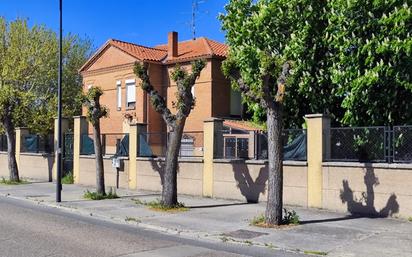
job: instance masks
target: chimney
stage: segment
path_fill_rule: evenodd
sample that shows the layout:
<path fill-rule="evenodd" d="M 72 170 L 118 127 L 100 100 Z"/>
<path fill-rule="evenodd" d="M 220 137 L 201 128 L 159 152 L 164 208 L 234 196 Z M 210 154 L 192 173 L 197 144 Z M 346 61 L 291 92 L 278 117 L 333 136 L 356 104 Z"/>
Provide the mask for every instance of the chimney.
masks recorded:
<path fill-rule="evenodd" d="M 178 55 L 178 33 L 173 31 L 168 33 L 168 56 L 171 57 L 177 57 Z"/>

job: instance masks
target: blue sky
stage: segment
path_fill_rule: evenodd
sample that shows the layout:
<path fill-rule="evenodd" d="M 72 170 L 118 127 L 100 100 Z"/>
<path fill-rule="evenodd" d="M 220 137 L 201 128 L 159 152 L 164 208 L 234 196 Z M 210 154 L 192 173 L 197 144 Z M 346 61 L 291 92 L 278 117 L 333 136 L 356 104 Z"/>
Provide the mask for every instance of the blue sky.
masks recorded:
<path fill-rule="evenodd" d="M 63 0 L 64 33 L 73 33 L 89 37 L 97 48 L 109 38 L 114 38 L 149 46 L 167 42 L 167 32 L 174 30 L 179 32 L 179 40 L 186 40 L 191 38 L 191 31 L 190 27 L 192 4 L 192 0 L 67 0 Z M 58 0 L 0 0 L 0 15 L 12 20 L 18 17 L 28 18 L 30 24 L 43 24 L 54 30 L 58 31 Z M 199 5 L 197 24 L 197 36 L 205 36 L 223 43 L 224 35 L 220 28 L 220 23 L 217 18 L 218 14 L 224 12 L 224 6 L 229 0 L 207 0 Z"/>

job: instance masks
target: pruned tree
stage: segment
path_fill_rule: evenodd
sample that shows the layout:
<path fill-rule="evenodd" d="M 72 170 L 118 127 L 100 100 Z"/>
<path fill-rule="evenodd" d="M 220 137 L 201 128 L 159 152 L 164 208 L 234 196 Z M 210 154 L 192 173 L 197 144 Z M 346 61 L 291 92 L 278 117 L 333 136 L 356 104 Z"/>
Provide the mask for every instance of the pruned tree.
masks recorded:
<path fill-rule="evenodd" d="M 2 81 L 0 85 L 0 121 L 1 125 L 4 130 L 7 140 L 8 167 L 9 173 L 9 180 L 15 182 L 20 182 L 19 171 L 16 160 L 15 156 L 16 152 L 15 124 L 21 124 L 26 115 L 30 112 L 29 106 L 33 96 L 29 93 L 20 91 L 15 88 L 16 87 L 15 83 L 7 82 Z"/>
<path fill-rule="evenodd" d="M 266 112 L 267 117 L 268 151 L 268 180 L 267 203 L 265 217 L 267 224 L 276 225 L 282 224 L 283 200 L 283 145 L 282 141 L 284 96 L 288 89 L 287 80 L 290 74 L 292 64 L 285 50 L 293 40 L 293 31 L 302 14 L 304 8 L 300 8 L 298 0 L 291 1 L 287 0 L 275 0 L 271 1 L 263 0 L 254 1 L 250 0 L 231 0 L 226 6 L 226 14 L 220 16 L 223 28 L 226 32 L 226 37 L 229 48 L 229 55 L 223 64 L 223 72 L 232 82 L 232 86 L 240 90 L 245 101 L 260 105 Z"/>
<path fill-rule="evenodd" d="M 8 152 L 8 165 L 11 181 L 15 182 L 19 182 L 19 174 L 17 164 L 15 157 L 16 141 L 14 130 L 17 127 L 25 124 L 32 113 L 31 103 L 33 103 L 32 92 L 36 84 L 36 80 L 39 76 L 38 68 L 42 63 L 42 57 L 37 47 L 41 47 L 40 40 L 37 36 L 45 32 L 44 28 L 35 26 L 29 29 L 26 20 L 17 20 L 9 23 L 2 17 L 0 17 L 0 116 L 1 128 L 5 133 L 7 138 Z"/>
<path fill-rule="evenodd" d="M 141 79 L 141 87 L 148 95 L 155 110 L 161 115 L 170 131 L 168 140 L 166 158 L 166 164 L 164 174 L 164 179 L 162 191 L 162 204 L 168 207 L 173 207 L 178 204 L 177 197 L 177 179 L 178 159 L 182 136 L 186 120 L 195 104 L 195 100 L 191 92 L 193 86 L 206 64 L 204 60 L 197 60 L 191 63 L 191 71 L 190 73 L 180 66 L 176 66 L 170 77 L 177 83 L 176 101 L 174 102 L 175 114 L 168 108 L 165 98 L 158 93 L 151 84 L 148 72 L 149 64 L 136 62 L 134 70 L 135 74 Z"/>
<path fill-rule="evenodd" d="M 95 152 L 96 170 L 96 193 L 100 195 L 105 196 L 106 194 L 105 190 L 104 171 L 103 158 L 101 136 L 100 123 L 100 119 L 108 117 L 108 109 L 100 104 L 100 98 L 103 94 L 102 88 L 96 87 L 91 87 L 88 91 L 84 98 L 84 104 L 87 109 L 87 120 L 92 124 L 93 128 L 94 148 Z"/>

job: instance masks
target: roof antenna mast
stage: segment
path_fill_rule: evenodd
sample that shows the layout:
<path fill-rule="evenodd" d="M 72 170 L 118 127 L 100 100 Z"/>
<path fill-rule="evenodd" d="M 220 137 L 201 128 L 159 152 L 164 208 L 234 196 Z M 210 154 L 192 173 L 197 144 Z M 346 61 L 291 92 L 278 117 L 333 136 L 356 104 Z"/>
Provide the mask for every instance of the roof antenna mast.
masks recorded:
<path fill-rule="evenodd" d="M 192 37 L 194 41 L 196 38 L 196 20 L 199 9 L 198 10 L 199 4 L 202 4 L 206 2 L 205 0 L 192 0 L 192 18 L 191 23 Z"/>

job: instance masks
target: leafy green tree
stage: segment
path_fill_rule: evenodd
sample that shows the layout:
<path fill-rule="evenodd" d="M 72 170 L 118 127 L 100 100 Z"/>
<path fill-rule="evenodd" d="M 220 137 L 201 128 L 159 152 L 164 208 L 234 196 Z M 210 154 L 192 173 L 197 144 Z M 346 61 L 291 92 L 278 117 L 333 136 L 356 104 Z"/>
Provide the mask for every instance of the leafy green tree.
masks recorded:
<path fill-rule="evenodd" d="M 224 61 L 223 68 L 224 74 L 232 80 L 233 86 L 241 91 L 246 102 L 258 104 L 264 108 L 267 118 L 268 148 L 269 152 L 268 157 L 269 164 L 268 171 L 268 198 L 265 216 L 266 223 L 278 225 L 282 223 L 283 193 L 283 148 L 282 139 L 284 94 L 288 89 L 287 80 L 291 68 L 291 64 L 286 51 L 294 36 L 295 29 L 302 22 L 304 9 L 299 7 L 300 1 L 277 0 L 271 1 L 262 0 L 258 1 L 246 0 L 232 0 L 225 6 L 227 13 L 221 16 L 222 26 L 226 33 L 227 42 L 230 48 L 228 58 Z"/>
<path fill-rule="evenodd" d="M 88 91 L 84 98 L 84 104 L 87 109 L 87 117 L 88 121 L 92 124 L 93 128 L 94 145 L 96 165 L 96 194 L 104 196 L 106 195 L 105 189 L 104 172 L 103 158 L 101 136 L 100 123 L 100 119 L 108 117 L 108 109 L 100 104 L 100 98 L 103 94 L 102 88 L 96 87 L 91 87 Z"/>
<path fill-rule="evenodd" d="M 169 208 L 178 206 L 177 195 L 177 179 L 178 159 L 185 122 L 195 104 L 195 99 L 192 94 L 191 90 L 196 81 L 206 64 L 205 60 L 195 60 L 192 64 L 190 73 L 180 66 L 176 66 L 175 70 L 171 74 L 171 78 L 176 82 L 177 86 L 176 100 L 174 106 L 176 110 L 176 114 L 172 114 L 171 110 L 167 106 L 165 98 L 158 93 L 151 84 L 148 72 L 149 64 L 136 62 L 134 70 L 135 74 L 141 79 L 141 88 L 148 93 L 152 104 L 155 110 L 161 114 L 166 124 L 170 130 L 167 147 L 166 160 L 166 167 L 165 167 L 162 192 L 162 204 Z"/>
<path fill-rule="evenodd" d="M 43 45 L 46 52 L 43 59 L 49 61 L 42 66 L 44 75 L 41 82 L 37 83 L 35 88 L 36 102 L 34 105 L 34 115 L 32 115 L 26 126 L 32 131 L 44 135 L 50 134 L 53 130 L 54 126 L 54 119 L 57 115 L 57 74 L 58 60 L 56 57 L 58 53 L 58 41 L 56 36 L 53 32 Z M 91 43 L 88 39 L 83 39 L 76 35 L 69 34 L 63 38 L 63 70 L 62 89 L 63 117 L 72 117 L 81 114 L 82 98 L 82 78 L 78 71 L 81 66 L 85 63 L 90 55 Z"/>
<path fill-rule="evenodd" d="M 343 112 L 340 106 L 341 99 L 336 96 L 334 85 L 331 84 L 328 72 L 328 62 L 327 53 L 329 49 L 328 44 L 325 38 L 325 32 L 327 25 L 327 1 L 321 1 L 301 0 L 299 1 L 293 1 L 287 6 L 281 1 L 266 1 L 268 8 L 277 9 L 278 13 L 284 17 L 283 12 L 288 12 L 290 24 L 288 29 L 290 36 L 284 45 L 283 54 L 286 59 L 293 60 L 293 72 L 290 76 L 288 84 L 287 94 L 285 94 L 283 119 L 286 128 L 301 127 L 304 122 L 304 115 L 308 113 L 328 113 L 334 117 L 335 113 L 342 114 Z M 260 104 L 248 102 L 249 111 L 252 115 L 252 119 L 256 122 L 266 122 L 266 111 Z M 274 23 L 267 26 L 279 26 L 280 23 Z"/>
<path fill-rule="evenodd" d="M 328 24 L 326 37 L 330 46 L 331 65 L 330 69 L 331 81 L 338 89 L 336 93 L 343 98 L 342 106 L 346 109 L 341 121 L 345 124 L 352 125 L 383 125 L 412 124 L 412 106 L 411 102 L 412 94 L 412 9 L 411 2 L 406 0 L 368 0 L 364 1 L 348 0 L 331 0 L 329 4 Z"/>
<path fill-rule="evenodd" d="M 34 103 L 33 90 L 36 81 L 40 76 L 39 70 L 42 65 L 42 53 L 39 49 L 41 46 L 41 40 L 37 36 L 46 32 L 44 28 L 35 26 L 30 29 L 25 20 L 17 20 L 13 22 L 7 23 L 5 19 L 0 17 L 0 114 L 0 118 L 2 129 L 4 129 L 8 143 L 8 155 L 10 178 L 11 181 L 19 182 L 19 176 L 18 169 L 15 158 L 15 151 L 16 143 L 13 129 L 26 123 L 32 112 L 31 103 Z"/>
<path fill-rule="evenodd" d="M 10 177 L 18 181 L 18 168 L 15 164 L 14 154 L 15 148 L 15 138 L 12 134 L 15 128 L 21 126 L 29 127 L 31 131 L 45 135 L 53 131 L 54 119 L 57 113 L 57 92 L 58 42 L 56 34 L 51 30 L 39 25 L 29 27 L 26 20 L 20 19 L 9 22 L 0 16 L 0 108 L 2 109 L 1 128 L 8 138 Z M 74 35 L 69 35 L 64 38 L 64 54 L 63 101 L 63 115 L 72 116 L 81 113 L 81 100 L 82 82 L 78 70 L 90 54 L 91 42 Z"/>

